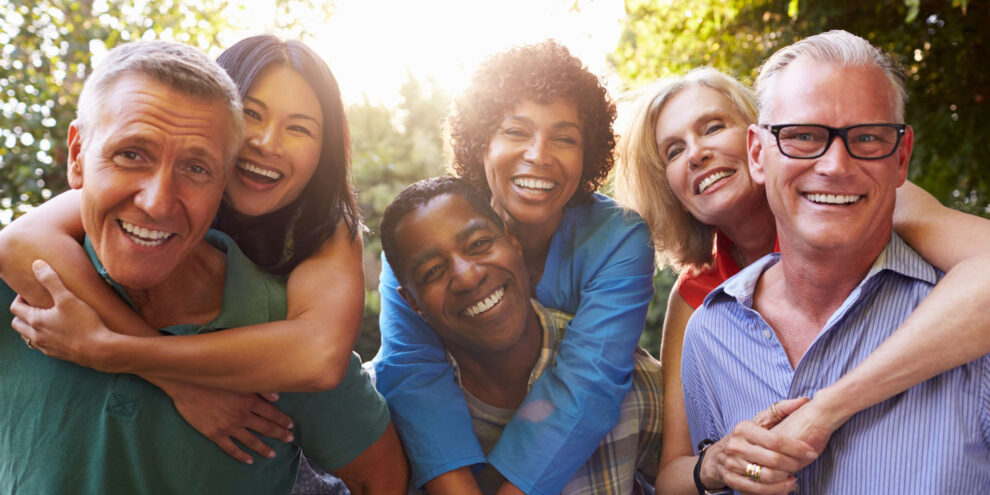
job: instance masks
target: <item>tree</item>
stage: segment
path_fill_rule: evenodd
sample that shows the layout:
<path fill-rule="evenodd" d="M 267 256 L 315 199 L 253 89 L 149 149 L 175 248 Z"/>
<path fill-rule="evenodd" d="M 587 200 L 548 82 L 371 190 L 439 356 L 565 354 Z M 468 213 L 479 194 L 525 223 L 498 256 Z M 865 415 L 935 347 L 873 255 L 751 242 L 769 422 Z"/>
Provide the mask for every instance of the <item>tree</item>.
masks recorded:
<path fill-rule="evenodd" d="M 990 97 L 990 73 L 984 69 L 990 50 L 984 33 L 990 19 L 990 9 L 968 9 L 968 0 L 958 0 L 922 3 L 918 0 L 884 0 L 876 2 L 838 2 L 681 0 L 676 2 L 658 2 L 647 0 L 626 0 L 628 16 L 624 35 L 611 60 L 626 81 L 640 83 L 666 75 L 680 74 L 695 66 L 708 65 L 724 70 L 750 85 L 755 77 L 758 64 L 775 51 L 804 37 L 831 29 L 843 29 L 861 36 L 899 58 L 910 76 L 906 119 L 916 130 L 916 144 L 910 178 L 952 207 L 983 215 L 990 215 L 990 175 L 985 172 L 990 149 L 990 121 L 987 116 Z"/>

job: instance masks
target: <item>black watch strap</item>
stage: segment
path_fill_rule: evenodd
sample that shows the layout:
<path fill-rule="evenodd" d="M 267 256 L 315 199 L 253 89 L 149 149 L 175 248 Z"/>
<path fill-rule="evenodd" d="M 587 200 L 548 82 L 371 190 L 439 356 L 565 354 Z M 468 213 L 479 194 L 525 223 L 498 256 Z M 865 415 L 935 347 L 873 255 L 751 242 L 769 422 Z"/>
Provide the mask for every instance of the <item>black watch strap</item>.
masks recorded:
<path fill-rule="evenodd" d="M 703 439 L 698 446 L 698 458 L 693 471 L 693 479 L 699 495 L 709 495 L 715 493 L 728 493 L 725 487 L 710 490 L 705 487 L 701 479 L 700 472 L 704 457 L 708 448 L 716 442 L 709 439 Z"/>

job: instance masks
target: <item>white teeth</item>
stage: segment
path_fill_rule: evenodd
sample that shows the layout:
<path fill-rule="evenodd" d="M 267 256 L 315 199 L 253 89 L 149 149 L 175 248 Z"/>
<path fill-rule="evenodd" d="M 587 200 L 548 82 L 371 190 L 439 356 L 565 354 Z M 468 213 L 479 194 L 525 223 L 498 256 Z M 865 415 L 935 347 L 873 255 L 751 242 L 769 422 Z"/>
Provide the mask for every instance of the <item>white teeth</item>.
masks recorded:
<path fill-rule="evenodd" d="M 815 203 L 834 204 L 844 205 L 853 203 L 859 200 L 863 196 L 857 195 L 839 195 L 831 194 L 814 193 L 810 194 L 805 194 L 806 198 Z"/>
<path fill-rule="evenodd" d="M 238 168 L 267 177 L 273 180 L 277 180 L 281 178 L 282 174 L 276 171 L 259 167 L 247 161 L 238 161 L 237 164 Z"/>
<path fill-rule="evenodd" d="M 536 189 L 546 191 L 553 189 L 556 184 L 549 180 L 533 178 L 513 178 L 512 181 L 514 185 L 529 189 Z"/>
<path fill-rule="evenodd" d="M 174 234 L 164 231 L 152 230 L 129 223 L 119 219 L 119 223 L 130 239 L 138 245 L 146 247 L 151 247 L 159 245 L 163 243 Z"/>
<path fill-rule="evenodd" d="M 708 176 L 702 180 L 698 187 L 698 194 L 702 193 L 709 187 L 718 181 L 729 176 L 733 175 L 735 171 L 728 170 L 724 170 Z"/>
<path fill-rule="evenodd" d="M 470 317 L 476 316 L 489 310 L 501 301 L 505 293 L 505 285 L 497 289 L 483 300 L 464 310 L 463 313 Z"/>

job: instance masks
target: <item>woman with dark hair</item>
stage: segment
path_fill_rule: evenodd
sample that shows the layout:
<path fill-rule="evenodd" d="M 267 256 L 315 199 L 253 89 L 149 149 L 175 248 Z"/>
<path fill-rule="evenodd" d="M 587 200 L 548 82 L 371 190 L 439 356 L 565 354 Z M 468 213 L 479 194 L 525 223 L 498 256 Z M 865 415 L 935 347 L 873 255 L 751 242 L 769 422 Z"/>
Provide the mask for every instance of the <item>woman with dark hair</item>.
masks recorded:
<path fill-rule="evenodd" d="M 381 278 L 382 310 L 381 316 L 382 348 L 375 362 L 378 387 L 388 401 L 411 463 L 414 483 L 432 492 L 471 493 L 479 490 L 468 466 L 487 462 L 507 480 L 498 492 L 559 493 L 617 422 L 620 404 L 629 388 L 635 348 L 644 325 L 647 306 L 652 296 L 653 253 L 648 231 L 640 218 L 595 192 L 613 165 L 615 108 L 598 79 L 560 44 L 549 41 L 535 45 L 519 47 L 491 56 L 474 74 L 467 89 L 457 98 L 449 120 L 455 171 L 487 194 L 512 235 L 519 241 L 530 277 L 531 295 L 544 305 L 573 314 L 554 367 L 538 379 L 490 452 L 484 452 L 474 431 L 464 397 L 456 383 L 440 342 L 422 319 L 399 297 L 396 278 L 386 262 Z M 482 322 L 502 300 L 497 286 L 490 295 L 460 311 L 461 316 Z M 589 489 L 604 492 L 610 486 L 594 485 Z"/>
<path fill-rule="evenodd" d="M 361 222 L 348 176 L 349 144 L 347 125 L 336 80 L 324 62 L 304 44 L 263 34 L 242 40 L 224 52 L 218 60 L 238 86 L 242 96 L 245 125 L 245 139 L 229 178 L 225 198 L 214 226 L 234 238 L 246 254 L 264 270 L 286 278 L 287 320 L 203 334 L 164 337 L 120 301 L 92 269 L 78 241 L 82 236 L 78 196 L 70 190 L 5 228 L 0 235 L 0 267 L 7 283 L 36 306 L 52 305 L 46 290 L 36 282 L 30 266 L 35 259 L 47 260 L 78 299 L 60 303 L 31 322 L 31 343 L 45 354 L 106 372 L 139 374 L 165 390 L 189 423 L 237 459 L 250 464 L 253 458 L 232 440 L 266 457 L 274 453 L 256 434 L 291 441 L 291 419 L 253 392 L 326 390 L 335 387 L 345 377 L 363 313 L 363 286 Z M 276 401 L 277 394 L 264 394 L 265 398 Z"/>

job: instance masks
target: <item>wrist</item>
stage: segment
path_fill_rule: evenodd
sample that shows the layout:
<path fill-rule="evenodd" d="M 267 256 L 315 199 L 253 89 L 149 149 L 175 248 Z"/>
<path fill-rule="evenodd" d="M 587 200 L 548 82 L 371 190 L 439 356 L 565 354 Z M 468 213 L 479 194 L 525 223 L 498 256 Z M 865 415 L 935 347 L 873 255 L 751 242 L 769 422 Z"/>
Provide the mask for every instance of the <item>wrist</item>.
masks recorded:
<path fill-rule="evenodd" d="M 811 407 L 818 422 L 828 430 L 833 431 L 846 422 L 858 409 L 854 399 L 856 395 L 837 382 L 831 386 L 817 391 L 810 401 L 802 407 Z"/>
<path fill-rule="evenodd" d="M 717 444 L 706 438 L 700 443 L 698 448 L 699 452 L 697 461 L 694 470 L 694 481 L 699 495 L 704 495 L 714 493 L 719 493 L 725 490 L 726 485 L 719 475 L 717 469 L 711 461 L 711 455 L 716 453 L 718 449 Z"/>

